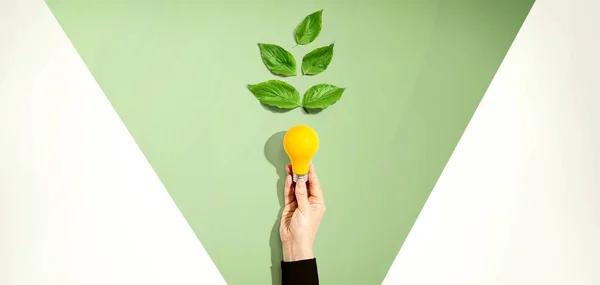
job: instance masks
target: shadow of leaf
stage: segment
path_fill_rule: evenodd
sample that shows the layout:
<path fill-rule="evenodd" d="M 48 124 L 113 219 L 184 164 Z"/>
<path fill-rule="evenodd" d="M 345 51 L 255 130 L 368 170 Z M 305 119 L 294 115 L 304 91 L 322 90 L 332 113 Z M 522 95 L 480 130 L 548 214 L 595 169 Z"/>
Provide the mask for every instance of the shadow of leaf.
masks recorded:
<path fill-rule="evenodd" d="M 325 109 L 314 109 L 302 108 L 305 114 L 314 115 L 319 113 L 323 111 Z"/>

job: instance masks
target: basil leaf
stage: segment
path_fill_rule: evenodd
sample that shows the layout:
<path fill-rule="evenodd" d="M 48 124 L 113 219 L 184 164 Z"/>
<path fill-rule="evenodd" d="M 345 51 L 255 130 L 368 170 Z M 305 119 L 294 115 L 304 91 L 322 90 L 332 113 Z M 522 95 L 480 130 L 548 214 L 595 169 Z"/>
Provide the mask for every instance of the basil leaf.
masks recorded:
<path fill-rule="evenodd" d="M 340 99 L 345 89 L 337 87 L 333 85 L 327 84 L 317 84 L 306 91 L 303 98 L 303 107 L 309 109 L 322 109 L 326 108 Z"/>
<path fill-rule="evenodd" d="M 276 45 L 268 44 L 263 44 L 259 43 L 261 54 L 262 59 L 268 70 L 277 75 L 290 76 L 296 76 L 296 63 L 295 59 L 292 54 L 281 47 Z"/>
<path fill-rule="evenodd" d="M 300 99 L 300 95 L 296 89 L 288 83 L 278 80 L 271 80 L 253 85 L 248 85 L 249 89 L 259 101 L 263 104 L 284 109 L 292 109 L 301 105 Z"/>
<path fill-rule="evenodd" d="M 302 67 L 302 71 L 304 75 L 315 75 L 320 73 L 327 69 L 328 66 L 332 60 L 334 44 L 323 47 L 318 48 L 305 55 L 303 58 Z"/>
<path fill-rule="evenodd" d="M 305 45 L 310 43 L 314 41 L 321 32 L 322 24 L 322 9 L 309 15 L 305 17 L 303 21 L 299 25 L 296 30 L 295 34 L 296 42 L 301 45 Z"/>

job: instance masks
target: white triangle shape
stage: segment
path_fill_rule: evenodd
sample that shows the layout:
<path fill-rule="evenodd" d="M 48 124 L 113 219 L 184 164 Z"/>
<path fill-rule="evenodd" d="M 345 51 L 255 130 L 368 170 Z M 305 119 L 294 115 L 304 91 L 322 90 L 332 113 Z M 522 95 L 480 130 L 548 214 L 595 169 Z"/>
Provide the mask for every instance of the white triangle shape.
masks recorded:
<path fill-rule="evenodd" d="M 587 285 L 600 284 L 600 180 L 597 175 L 600 171 L 600 79 L 598 71 L 600 64 L 600 16 L 600 2 L 593 0 L 538 0 L 534 5 L 447 165 L 383 283 L 387 285 L 403 284 L 418 285 L 493 285 L 570 284 Z"/>
<path fill-rule="evenodd" d="M 0 1 L 0 229 L 0 284 L 89 285 L 120 285 L 227 284 L 154 172 L 78 54 L 44 2 L 37 0 Z"/>

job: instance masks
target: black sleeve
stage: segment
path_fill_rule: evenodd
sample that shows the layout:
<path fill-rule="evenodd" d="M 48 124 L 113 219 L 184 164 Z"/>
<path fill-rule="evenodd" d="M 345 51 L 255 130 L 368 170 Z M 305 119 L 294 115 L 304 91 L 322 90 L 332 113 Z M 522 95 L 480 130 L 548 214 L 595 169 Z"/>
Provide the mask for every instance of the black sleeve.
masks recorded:
<path fill-rule="evenodd" d="M 318 285 L 319 283 L 317 265 L 315 258 L 305 260 L 289 262 L 281 262 L 282 276 L 282 285 Z"/>

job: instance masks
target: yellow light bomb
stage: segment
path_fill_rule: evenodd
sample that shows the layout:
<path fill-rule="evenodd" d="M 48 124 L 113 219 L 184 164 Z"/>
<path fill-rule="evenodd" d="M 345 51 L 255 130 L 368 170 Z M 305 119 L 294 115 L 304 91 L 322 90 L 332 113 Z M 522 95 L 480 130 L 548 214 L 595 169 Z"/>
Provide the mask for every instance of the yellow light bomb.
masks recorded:
<path fill-rule="evenodd" d="M 286 152 L 290 159 L 292 165 L 293 181 L 296 182 L 300 179 L 307 180 L 307 174 L 309 170 L 309 166 L 319 147 L 319 139 L 317 133 L 310 127 L 306 125 L 296 125 L 288 130 L 285 135 L 283 141 L 283 145 Z"/>

